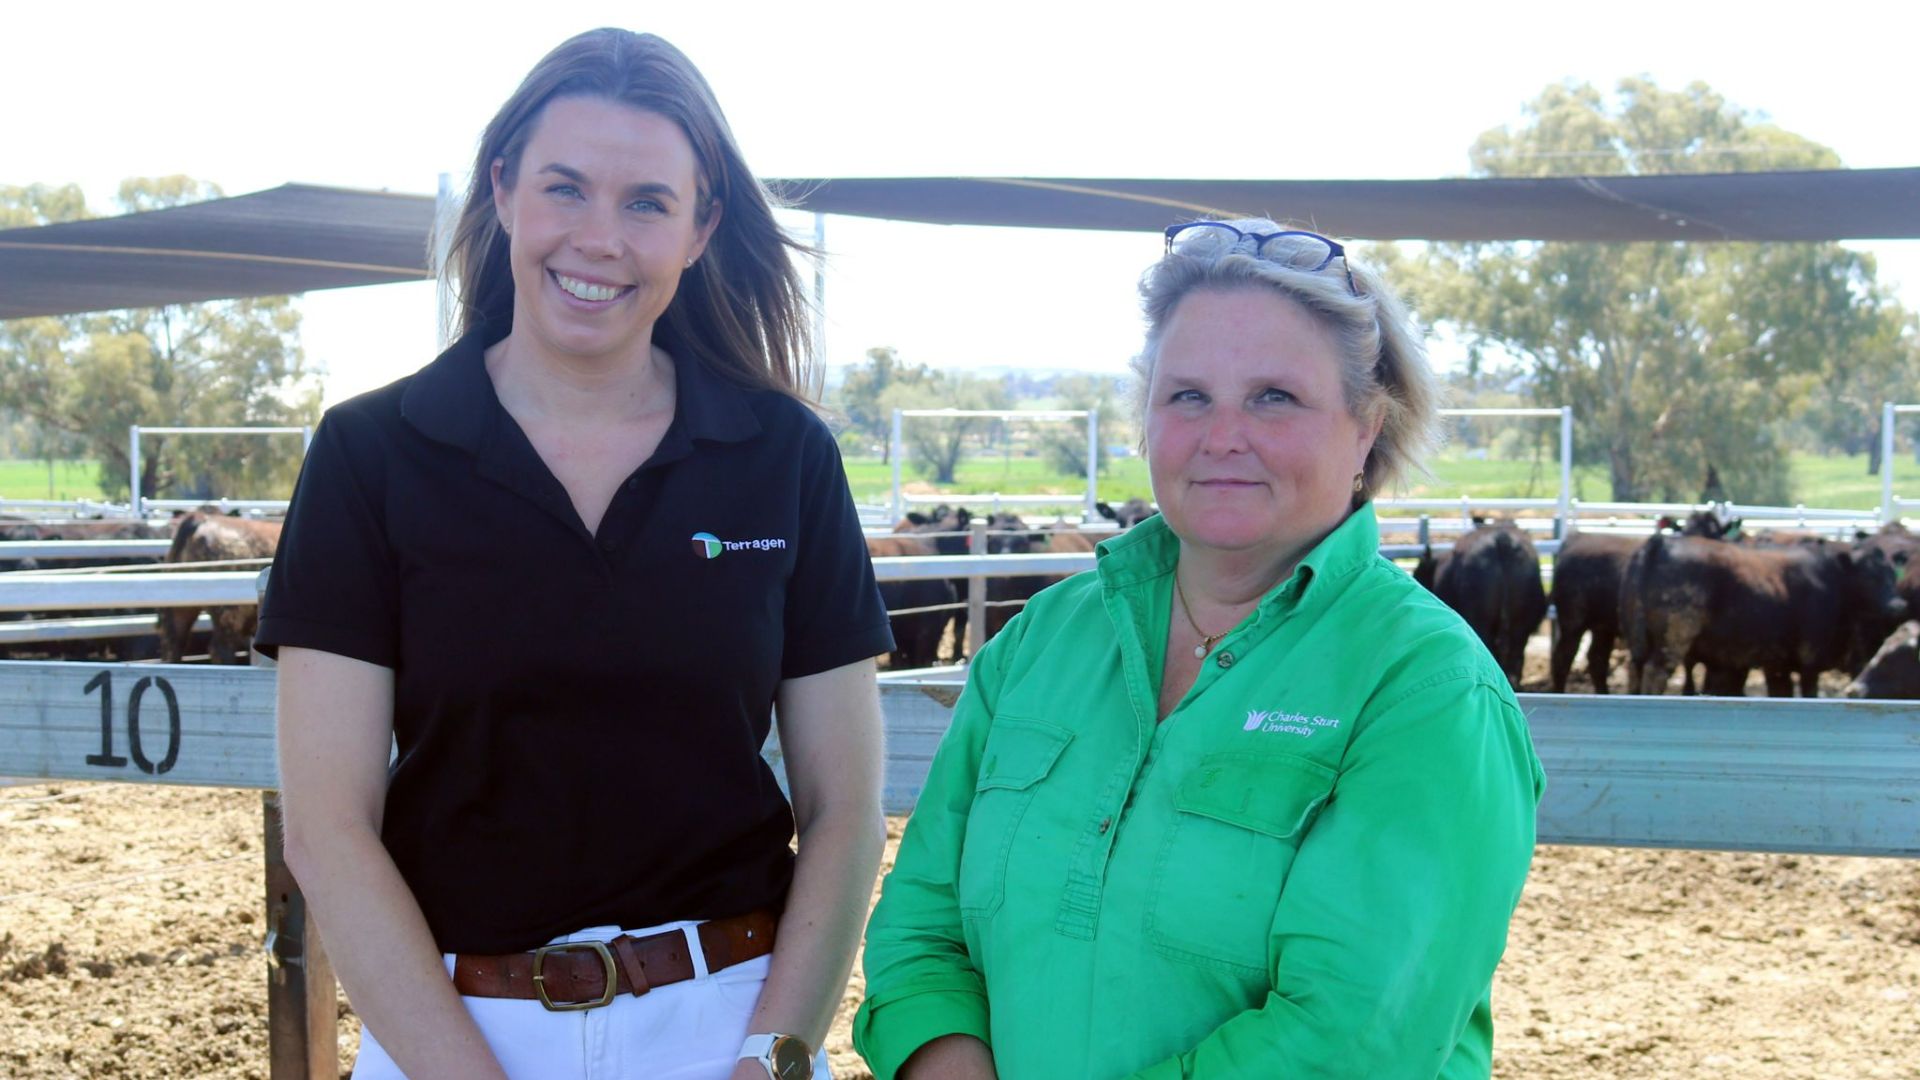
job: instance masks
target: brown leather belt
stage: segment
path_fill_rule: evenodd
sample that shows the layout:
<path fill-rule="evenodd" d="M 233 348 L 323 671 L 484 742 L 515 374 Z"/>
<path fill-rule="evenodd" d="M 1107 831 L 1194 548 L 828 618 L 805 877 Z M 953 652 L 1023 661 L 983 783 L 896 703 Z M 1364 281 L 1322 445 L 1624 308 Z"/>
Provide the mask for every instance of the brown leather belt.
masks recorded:
<path fill-rule="evenodd" d="M 547 945 L 530 952 L 492 956 L 457 954 L 453 978 L 458 993 L 468 996 L 538 1000 L 550 1011 L 589 1009 L 610 1004 L 616 994 L 642 995 L 655 987 L 693 978 L 695 973 L 684 932 L 671 930 L 636 938 L 622 934 L 609 941 L 579 941 Z M 756 911 L 749 914 L 702 923 L 696 928 L 709 973 L 773 952 L 777 918 L 771 911 Z"/>

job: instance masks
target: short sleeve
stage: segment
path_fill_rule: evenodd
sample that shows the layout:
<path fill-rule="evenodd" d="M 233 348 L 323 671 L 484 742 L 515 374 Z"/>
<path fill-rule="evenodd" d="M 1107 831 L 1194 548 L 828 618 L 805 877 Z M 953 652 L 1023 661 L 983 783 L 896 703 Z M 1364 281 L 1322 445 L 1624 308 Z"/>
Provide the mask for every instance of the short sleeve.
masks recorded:
<path fill-rule="evenodd" d="M 380 442 L 374 423 L 333 411 L 320 423 L 305 458 L 270 574 L 255 643 L 262 652 L 276 658 L 281 646 L 310 648 L 389 667 L 397 664 L 397 573 L 384 522 Z"/>
<path fill-rule="evenodd" d="M 893 639 L 839 451 L 825 425 L 809 415 L 802 429 L 801 445 L 799 526 L 793 571 L 786 595 L 782 678 L 798 678 L 891 651 Z"/>

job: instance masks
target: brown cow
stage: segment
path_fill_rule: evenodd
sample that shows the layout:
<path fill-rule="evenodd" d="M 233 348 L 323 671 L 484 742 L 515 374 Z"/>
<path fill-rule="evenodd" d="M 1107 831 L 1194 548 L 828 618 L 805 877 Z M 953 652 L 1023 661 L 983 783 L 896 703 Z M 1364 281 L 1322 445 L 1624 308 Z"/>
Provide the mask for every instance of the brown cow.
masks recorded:
<path fill-rule="evenodd" d="M 272 558 L 283 528 L 280 523 L 230 517 L 196 510 L 177 519 L 173 540 L 165 561 L 171 564 L 230 560 Z M 258 617 L 256 605 L 237 605 L 206 608 L 214 626 L 210 646 L 213 662 L 221 664 L 242 664 L 241 653 L 250 648 Z M 157 619 L 163 662 L 180 663 L 193 624 L 202 608 L 181 606 L 163 609 Z"/>
<path fill-rule="evenodd" d="M 168 535 L 166 528 L 153 526 L 141 521 L 89 519 L 57 522 L 0 522 L 0 542 L 25 541 L 79 541 L 145 539 L 165 539 Z M 0 571 L 19 569 L 75 568 L 157 562 L 155 557 L 44 557 L 36 559 L 0 561 Z"/>
<path fill-rule="evenodd" d="M 1069 523 L 1058 522 L 1041 528 L 1048 551 L 1059 553 L 1092 553 L 1101 538 L 1079 530 Z"/>
<path fill-rule="evenodd" d="M 1640 693 L 1661 694 L 1675 665 L 1695 658 L 1708 665 L 1707 693 L 1739 695 L 1748 671 L 1758 666 L 1765 673 L 1770 697 L 1792 696 L 1794 673 L 1799 673 L 1802 696 L 1817 696 L 1817 675 L 1862 653 L 1861 640 L 1879 641 L 1905 616 L 1906 606 L 1894 596 L 1892 566 L 1881 551 L 1852 552 L 1805 545 L 1771 548 L 1748 548 L 1713 540 L 1655 535 L 1630 560 L 1620 591 L 1621 625 L 1628 643 L 1630 684 Z"/>
<path fill-rule="evenodd" d="M 1024 607 L 1024 603 L 1046 587 L 1062 579 L 1065 575 L 1018 575 L 987 578 L 987 601 L 985 633 L 982 640 L 990 640 Z M 990 554 L 1027 554 L 1042 550 L 1047 538 L 1045 532 L 1035 531 L 1018 515 L 1008 512 L 997 512 L 990 516 L 988 526 L 988 549 Z"/>
<path fill-rule="evenodd" d="M 949 621 L 955 616 L 952 610 L 911 610 L 954 604 L 956 599 L 954 587 L 949 579 L 880 581 L 879 590 L 889 616 L 896 649 L 888 656 L 891 669 L 928 667 L 937 663 L 939 646 Z M 934 540 L 918 537 L 907 532 L 884 537 L 869 537 L 866 542 L 871 557 L 928 556 L 938 554 Z"/>
<path fill-rule="evenodd" d="M 1873 657 L 1845 691 L 1845 696 L 1852 698 L 1889 699 L 1920 699 L 1920 621 L 1909 621 L 1890 634 Z"/>
<path fill-rule="evenodd" d="M 1916 535 L 1899 522 L 1884 524 L 1876 533 L 1859 533 L 1854 547 L 1855 551 L 1878 550 L 1884 553 L 1893 566 L 1896 577 L 1896 592 L 1907 604 L 1911 611 L 1920 613 L 1920 535 Z"/>

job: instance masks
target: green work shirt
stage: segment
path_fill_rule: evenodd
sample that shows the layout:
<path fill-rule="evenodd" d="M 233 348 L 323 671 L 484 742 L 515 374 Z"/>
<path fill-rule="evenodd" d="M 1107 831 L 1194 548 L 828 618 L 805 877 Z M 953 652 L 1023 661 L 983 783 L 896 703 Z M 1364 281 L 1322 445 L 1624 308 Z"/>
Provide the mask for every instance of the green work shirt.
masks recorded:
<path fill-rule="evenodd" d="M 854 1020 L 854 1043 L 883 1080 L 930 1039 L 961 1032 L 989 1043 L 1002 1080 L 1078 1078 L 1487 1078 L 1491 1068 L 1490 985 L 1530 860 L 1543 775 L 1521 712 L 1499 667 L 1462 621 L 1379 553 L 1372 506 L 1358 509 L 1215 646 L 1183 701 L 1162 722 L 1155 719 L 1179 542 L 1159 517 L 1099 546 L 1097 568 L 1039 594 L 976 659 L 867 931 L 867 997 Z"/>

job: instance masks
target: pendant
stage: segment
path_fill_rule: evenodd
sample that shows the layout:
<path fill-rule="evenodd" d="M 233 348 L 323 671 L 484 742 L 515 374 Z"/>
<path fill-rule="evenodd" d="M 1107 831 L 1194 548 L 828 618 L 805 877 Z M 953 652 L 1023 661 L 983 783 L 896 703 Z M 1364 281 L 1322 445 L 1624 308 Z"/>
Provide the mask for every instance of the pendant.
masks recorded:
<path fill-rule="evenodd" d="M 1207 653 L 1207 647 L 1204 644 L 1195 646 L 1193 653 L 1196 659 L 1204 659 Z"/>

